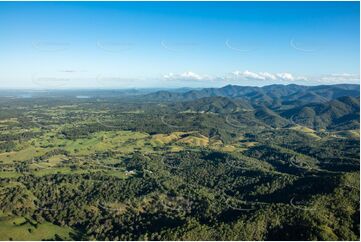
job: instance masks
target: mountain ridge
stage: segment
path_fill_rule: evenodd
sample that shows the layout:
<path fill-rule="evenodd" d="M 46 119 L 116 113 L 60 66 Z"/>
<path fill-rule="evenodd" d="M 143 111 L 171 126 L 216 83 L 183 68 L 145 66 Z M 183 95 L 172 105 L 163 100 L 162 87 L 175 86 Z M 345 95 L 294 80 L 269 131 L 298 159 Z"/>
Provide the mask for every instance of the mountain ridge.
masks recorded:
<path fill-rule="evenodd" d="M 360 85 L 356 84 L 341 84 L 329 85 L 307 86 L 292 84 L 285 85 L 279 84 L 270 85 L 261 87 L 229 85 L 219 88 L 206 88 L 198 90 L 192 90 L 184 92 L 160 91 L 144 95 L 144 99 L 149 99 L 161 101 L 187 101 L 207 97 L 220 96 L 234 98 L 243 98 L 249 100 L 254 103 L 265 103 L 269 105 L 278 101 L 282 103 L 284 102 L 301 101 L 305 98 L 307 102 L 326 102 L 333 99 L 344 96 L 349 96 L 356 97 L 360 96 Z"/>

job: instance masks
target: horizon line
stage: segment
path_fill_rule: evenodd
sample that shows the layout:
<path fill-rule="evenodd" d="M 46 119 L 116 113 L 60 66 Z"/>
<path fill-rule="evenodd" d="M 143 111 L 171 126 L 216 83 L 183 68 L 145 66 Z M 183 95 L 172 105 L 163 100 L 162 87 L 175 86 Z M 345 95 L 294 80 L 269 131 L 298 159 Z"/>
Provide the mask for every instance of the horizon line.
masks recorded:
<path fill-rule="evenodd" d="M 351 85 L 356 85 L 360 86 L 360 83 L 344 83 L 322 84 L 314 84 L 316 85 L 308 84 L 310 85 L 300 84 L 291 83 L 289 84 L 276 83 L 270 84 L 260 86 L 258 85 L 247 85 L 229 84 L 218 87 L 192 87 L 188 86 L 178 87 L 168 87 L 170 88 L 162 87 L 123 87 L 125 88 L 117 87 L 106 87 L 108 88 L 100 87 L 79 87 L 57 88 L 29 88 L 7 87 L 0 87 L 0 90 L 11 91 L 59 91 L 82 90 L 101 90 L 106 91 L 127 90 L 149 90 L 153 89 L 162 90 L 168 90 L 191 89 L 202 89 L 223 88 L 228 86 L 249 87 L 258 87 L 260 88 L 270 86 L 288 86 L 292 85 L 301 86 L 311 87 L 320 86 L 328 86 Z"/>

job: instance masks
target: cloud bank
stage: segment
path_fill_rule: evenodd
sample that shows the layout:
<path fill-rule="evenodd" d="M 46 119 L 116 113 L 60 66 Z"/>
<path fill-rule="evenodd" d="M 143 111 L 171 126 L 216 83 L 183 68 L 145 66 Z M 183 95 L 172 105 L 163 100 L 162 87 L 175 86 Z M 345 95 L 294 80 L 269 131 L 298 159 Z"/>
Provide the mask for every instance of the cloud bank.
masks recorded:
<path fill-rule="evenodd" d="M 341 73 L 343 74 L 329 74 L 313 76 L 300 76 L 287 72 L 272 73 L 268 72 L 254 72 L 247 70 L 241 71 L 237 70 L 230 73 L 227 73 L 222 76 L 216 76 L 204 75 L 191 71 L 186 72 L 177 74 L 171 73 L 162 76 L 164 80 L 186 82 L 184 81 L 195 82 L 203 82 L 207 83 L 211 82 L 220 83 L 229 83 L 243 85 L 257 85 L 280 84 L 299 84 L 310 85 L 325 84 L 348 83 L 360 83 L 360 76 L 357 74 Z"/>

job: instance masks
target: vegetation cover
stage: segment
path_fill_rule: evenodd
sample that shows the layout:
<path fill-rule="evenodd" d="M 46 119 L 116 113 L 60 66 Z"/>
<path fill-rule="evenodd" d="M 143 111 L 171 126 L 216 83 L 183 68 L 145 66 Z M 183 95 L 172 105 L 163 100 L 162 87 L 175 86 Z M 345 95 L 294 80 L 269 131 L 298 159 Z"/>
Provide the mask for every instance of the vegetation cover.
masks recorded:
<path fill-rule="evenodd" d="M 5 91 L 0 98 L 0 240 L 360 240 L 359 183 L 360 176 L 359 85 L 306 86 L 288 85 L 272 85 L 263 87 L 230 86 L 197 90 L 155 91 L 73 90 L 40 92 L 22 91 Z"/>

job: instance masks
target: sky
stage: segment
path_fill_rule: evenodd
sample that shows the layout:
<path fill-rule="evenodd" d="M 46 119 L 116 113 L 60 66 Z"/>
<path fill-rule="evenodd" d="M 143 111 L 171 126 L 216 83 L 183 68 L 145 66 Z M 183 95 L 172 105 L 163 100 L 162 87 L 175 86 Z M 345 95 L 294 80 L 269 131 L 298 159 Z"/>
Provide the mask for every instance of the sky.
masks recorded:
<path fill-rule="evenodd" d="M 38 88 L 42 89 L 63 88 L 132 88 L 217 87 L 229 84 L 260 86 L 272 84 L 296 84 L 309 85 L 347 83 L 359 83 L 360 49 L 360 10 L 359 2 L 0 2 L 0 88 Z"/>

